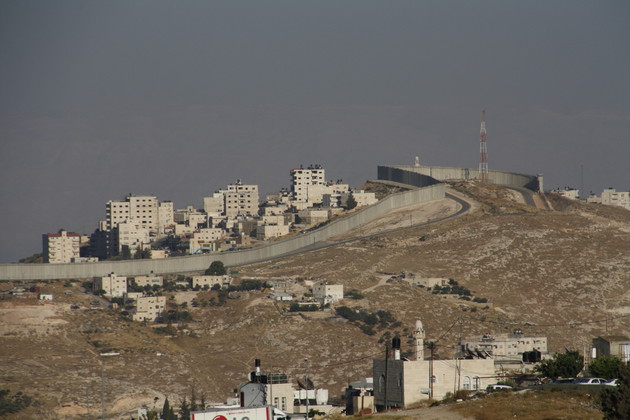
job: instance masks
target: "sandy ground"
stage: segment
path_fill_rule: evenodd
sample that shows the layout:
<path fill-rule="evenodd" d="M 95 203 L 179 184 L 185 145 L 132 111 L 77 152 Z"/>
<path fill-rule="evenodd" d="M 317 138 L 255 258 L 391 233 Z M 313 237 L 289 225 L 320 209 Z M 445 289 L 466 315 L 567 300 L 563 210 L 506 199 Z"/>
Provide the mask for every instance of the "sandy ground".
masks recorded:
<path fill-rule="evenodd" d="M 57 317 L 58 308 L 51 304 L 40 304 L 42 305 L 20 306 L 13 307 L 6 305 L 0 306 L 0 336 L 27 336 L 35 334 L 44 334 L 57 327 L 68 323 L 66 321 Z"/>
<path fill-rule="evenodd" d="M 394 412 L 375 414 L 377 416 L 386 418 L 388 416 L 405 416 L 413 419 L 430 420 L 470 420 L 472 417 L 466 417 L 454 411 L 450 410 L 450 408 L 446 406 L 437 406 L 439 407 L 422 408 L 407 410 L 402 410 Z"/>

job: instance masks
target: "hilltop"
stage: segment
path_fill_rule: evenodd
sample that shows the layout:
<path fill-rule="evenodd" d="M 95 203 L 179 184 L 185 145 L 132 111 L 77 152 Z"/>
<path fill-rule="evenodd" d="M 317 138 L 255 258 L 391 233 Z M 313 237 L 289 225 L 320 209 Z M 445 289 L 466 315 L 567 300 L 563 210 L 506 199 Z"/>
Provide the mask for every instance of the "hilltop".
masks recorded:
<path fill-rule="evenodd" d="M 289 314 L 259 291 L 237 292 L 220 307 L 210 303 L 216 292 L 182 293 L 169 300 L 190 312 L 194 320 L 177 329 L 156 331 L 153 325 L 129 322 L 113 309 L 87 309 L 94 298 L 81 292 L 80 282 L 39 284 L 57 297 L 53 302 L 38 302 L 29 294 L 0 301 L 1 351 L 1 387 L 28 392 L 41 403 L 22 413 L 27 417 L 54 418 L 49 409 L 64 417 L 100 413 L 101 369 L 107 412 L 125 412 L 137 407 L 139 400 L 151 406 L 155 397 L 178 401 L 194 389 L 209 401 L 223 401 L 252 369 L 254 357 L 262 359 L 264 369 L 287 373 L 294 379 L 309 374 L 316 386 L 328 388 L 331 396 L 339 396 L 347 382 L 371 375 L 371 360 L 384 354 L 384 340 L 398 333 L 403 339 L 403 351 L 410 351 L 410 334 L 416 319 L 422 319 L 429 340 L 438 340 L 437 353 L 444 358 L 452 353 L 458 337 L 523 329 L 523 333 L 547 335 L 552 352 L 572 347 L 581 351 L 589 346 L 591 338 L 607 333 L 628 334 L 630 327 L 630 212 L 624 209 L 573 202 L 550 194 L 547 198 L 554 210 L 530 208 L 514 190 L 474 183 L 457 183 L 450 185 L 453 193 L 465 196 L 474 205 L 468 215 L 427 226 L 408 227 L 457 210 L 455 203 L 446 199 L 396 211 L 356 231 L 357 240 L 286 258 L 237 268 L 239 279 L 297 279 L 296 287 L 306 289 L 308 280 L 344 284 L 345 291 L 356 290 L 363 299 L 346 299 L 339 304 L 372 312 L 388 311 L 394 319 L 370 335 L 331 312 L 312 314 Z M 476 303 L 448 295 L 436 295 L 394 277 L 405 271 L 419 276 L 452 278 L 486 303 Z M 102 352 L 119 352 L 119 356 L 99 357 Z M 385 234 L 376 234 L 397 227 L 407 229 Z M 70 310 L 71 304 L 80 304 L 82 309 Z M 14 285 L 2 284 L 5 290 Z"/>

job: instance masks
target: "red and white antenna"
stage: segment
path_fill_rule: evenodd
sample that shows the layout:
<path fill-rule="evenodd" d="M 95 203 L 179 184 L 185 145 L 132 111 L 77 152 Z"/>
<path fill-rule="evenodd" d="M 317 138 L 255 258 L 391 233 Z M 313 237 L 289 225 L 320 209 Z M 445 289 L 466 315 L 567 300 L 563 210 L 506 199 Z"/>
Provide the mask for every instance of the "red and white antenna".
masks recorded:
<path fill-rule="evenodd" d="M 487 150 L 486 136 L 485 117 L 485 109 L 481 113 L 480 143 L 480 152 L 479 175 L 479 179 L 483 182 L 488 182 L 488 173 Z"/>

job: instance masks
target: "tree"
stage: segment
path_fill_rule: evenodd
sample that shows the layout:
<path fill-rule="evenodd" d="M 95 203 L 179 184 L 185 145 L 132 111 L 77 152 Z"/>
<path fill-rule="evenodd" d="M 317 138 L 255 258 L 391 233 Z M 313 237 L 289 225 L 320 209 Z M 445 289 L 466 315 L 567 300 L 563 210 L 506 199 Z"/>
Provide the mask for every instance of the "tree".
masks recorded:
<path fill-rule="evenodd" d="M 630 419 L 630 365 L 626 364 L 622 364 L 619 369 L 619 375 L 620 385 L 612 389 L 603 390 L 600 394 L 600 404 L 606 420 L 621 419 Z"/>
<path fill-rule="evenodd" d="M 181 401 L 179 414 L 182 419 L 189 419 L 191 411 L 190 406 L 188 402 L 184 396 L 184 399 Z"/>
<path fill-rule="evenodd" d="M 619 377 L 620 373 L 620 369 L 623 365 L 623 361 L 619 357 L 610 355 L 608 356 L 601 356 L 595 359 L 589 364 L 588 369 L 591 375 L 596 377 L 600 377 L 610 379 Z"/>
<path fill-rule="evenodd" d="M 18 392 L 11 396 L 10 394 L 10 390 L 6 389 L 0 389 L 0 417 L 10 414 L 15 413 L 29 406 L 32 402 L 32 398 L 26 395 L 21 392 Z"/>
<path fill-rule="evenodd" d="M 357 202 L 352 193 L 351 192 L 347 199 L 346 204 L 346 209 L 349 210 L 356 208 L 357 204 Z"/>
<path fill-rule="evenodd" d="M 131 252 L 129 246 L 125 245 L 123 245 L 121 251 L 121 257 L 124 261 L 125 260 L 131 259 Z"/>
<path fill-rule="evenodd" d="M 208 275 L 223 275 L 227 274 L 227 270 L 226 270 L 222 261 L 216 261 L 212 262 L 208 269 L 205 270 L 205 274 Z"/>
<path fill-rule="evenodd" d="M 166 398 L 164 404 L 162 412 L 162 418 L 165 420 L 177 420 L 177 416 L 174 414 L 174 410 L 173 409 L 170 405 L 168 401 L 168 398 Z"/>
<path fill-rule="evenodd" d="M 578 351 L 572 350 L 567 350 L 564 354 L 558 353 L 554 355 L 552 359 L 543 360 L 535 369 L 545 376 L 551 378 L 555 379 L 559 377 L 563 377 L 567 378 L 574 377 L 582 370 L 583 364 L 583 356 Z"/>

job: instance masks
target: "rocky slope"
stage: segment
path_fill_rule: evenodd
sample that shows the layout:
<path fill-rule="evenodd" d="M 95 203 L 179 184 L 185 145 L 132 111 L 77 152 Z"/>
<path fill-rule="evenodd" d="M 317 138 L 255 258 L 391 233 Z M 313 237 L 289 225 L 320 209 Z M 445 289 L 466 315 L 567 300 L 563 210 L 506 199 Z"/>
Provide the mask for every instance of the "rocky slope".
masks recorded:
<path fill-rule="evenodd" d="M 309 374 L 317 386 L 328 388 L 331 396 L 338 396 L 347 382 L 371 375 L 371 360 L 384 354 L 384 340 L 398 333 L 403 339 L 403 351 L 410 351 L 410 334 L 416 319 L 422 319 L 429 339 L 438 340 L 438 354 L 445 357 L 452 353 L 459 336 L 510 331 L 517 327 L 527 334 L 547 334 L 551 351 L 575 348 L 582 351 L 595 335 L 630 333 L 630 212 L 622 209 L 571 202 L 550 195 L 549 200 L 555 210 L 539 210 L 526 206 L 512 190 L 472 183 L 452 186 L 476 202 L 475 210 L 467 216 L 441 223 L 363 239 L 289 258 L 238 268 L 238 279 L 296 279 L 290 286 L 294 292 L 306 291 L 310 280 L 344 284 L 345 290 L 357 290 L 364 299 L 346 299 L 339 304 L 371 311 L 388 310 L 396 320 L 374 328 L 373 336 L 333 314 L 333 309 L 319 314 L 294 314 L 265 297 L 269 292 L 250 291 L 233 294 L 221 307 L 210 304 L 217 301 L 216 292 L 203 292 L 195 296 L 195 306 L 182 295 L 168 301 L 190 311 L 194 320 L 166 334 L 154 331 L 154 325 L 129 322 L 113 309 L 87 309 L 92 298 L 79 290 L 78 282 L 68 285 L 53 282 L 39 285 L 56 296 L 53 302 L 38 302 L 30 294 L 0 300 L 0 387 L 34 395 L 38 403 L 15 418 L 78 418 L 100 414 L 102 392 L 107 413 L 127 413 L 142 404 L 161 406 L 165 395 L 176 404 L 193 389 L 210 401 L 223 401 L 252 368 L 254 358 L 262 359 L 264 369 L 288 373 L 294 380 Z M 471 291 L 473 296 L 488 299 L 488 303 L 475 303 L 452 296 L 438 295 L 390 276 L 404 271 L 419 276 L 452 278 Z M 373 233 L 388 226 L 403 226 L 407 219 L 421 221 L 423 215 L 455 210 L 446 200 L 423 209 L 403 209 L 380 227 L 363 228 L 357 235 Z M 116 352 L 118 356 L 99 356 L 103 352 Z M 80 304 L 82 309 L 72 311 L 70 304 Z M 2 283 L 3 291 L 14 285 Z"/>

